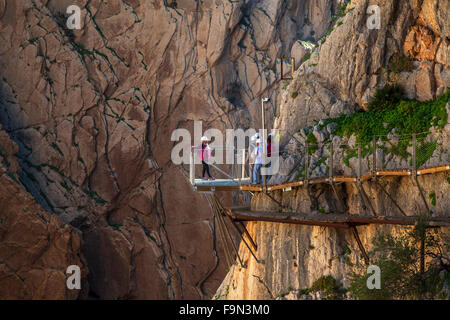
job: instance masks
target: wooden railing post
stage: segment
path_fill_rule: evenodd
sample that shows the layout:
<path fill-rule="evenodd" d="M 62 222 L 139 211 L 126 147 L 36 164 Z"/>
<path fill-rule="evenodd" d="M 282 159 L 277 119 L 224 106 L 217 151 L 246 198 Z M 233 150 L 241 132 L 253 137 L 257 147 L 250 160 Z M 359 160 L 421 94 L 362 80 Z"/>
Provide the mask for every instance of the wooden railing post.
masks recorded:
<path fill-rule="evenodd" d="M 190 181 L 193 186 L 195 182 L 195 170 L 193 154 L 192 149 L 190 152 Z"/>
<path fill-rule="evenodd" d="M 414 132 L 412 135 L 412 171 L 413 178 L 417 176 L 416 159 L 416 143 L 417 145 L 416 139 L 416 135 Z"/>
<path fill-rule="evenodd" d="M 359 143 L 358 146 L 358 183 L 362 182 L 361 181 L 362 166 L 361 151 L 361 143 Z"/>
<path fill-rule="evenodd" d="M 330 142 L 330 154 L 329 171 L 329 180 L 331 184 L 333 181 L 333 169 L 334 163 L 333 156 L 334 158 L 333 142 Z"/>
<path fill-rule="evenodd" d="M 309 170 L 308 172 L 309 166 L 309 147 L 308 143 L 306 143 L 306 147 L 305 164 L 305 184 L 308 184 L 309 174 Z"/>
<path fill-rule="evenodd" d="M 244 179 L 245 177 L 245 169 L 246 157 L 245 159 L 246 155 L 246 149 L 242 149 L 242 160 L 241 175 L 241 179 Z"/>
<path fill-rule="evenodd" d="M 372 179 L 376 181 L 377 177 L 376 170 L 377 172 L 377 161 L 376 152 L 377 146 L 376 142 L 376 138 L 375 134 L 372 138 L 373 157 L 372 174 Z"/>

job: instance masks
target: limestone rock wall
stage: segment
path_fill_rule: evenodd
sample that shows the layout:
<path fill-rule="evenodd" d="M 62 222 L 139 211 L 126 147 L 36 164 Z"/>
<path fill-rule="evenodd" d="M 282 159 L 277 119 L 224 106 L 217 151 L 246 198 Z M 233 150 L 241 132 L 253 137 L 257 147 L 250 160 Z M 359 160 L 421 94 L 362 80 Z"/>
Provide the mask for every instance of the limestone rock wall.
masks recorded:
<path fill-rule="evenodd" d="M 74 299 L 87 297 L 88 290 L 87 275 L 88 271 L 85 258 L 82 253 L 82 236 L 80 231 L 68 225 L 64 224 L 55 216 L 49 215 L 34 199 L 25 189 L 19 180 L 17 159 L 15 157 L 18 147 L 0 127 L 0 298 L 5 299 Z M 67 276 L 66 271 L 70 265 L 78 265 L 81 270 L 81 290 L 69 290 L 66 285 Z"/>
<path fill-rule="evenodd" d="M 359 108 L 364 108 L 376 89 L 389 84 L 399 84 L 409 98 L 423 100 L 433 99 L 448 88 L 449 3 L 435 0 L 412 1 L 380 1 L 356 0 L 351 2 L 326 37 L 322 38 L 296 71 L 293 80 L 284 82 L 280 89 L 280 112 L 275 119 L 274 126 L 281 131 L 281 147 L 287 154 L 281 164 L 283 173 L 273 178 L 273 182 L 281 182 L 295 178 L 291 171 L 295 163 L 290 158 L 298 149 L 295 140 L 306 138 L 299 129 L 313 125 L 321 119 L 335 117 L 343 113 L 350 113 Z M 262 222 L 248 222 L 247 227 L 258 245 L 258 256 L 262 263 L 256 262 L 242 243 L 240 253 L 247 267 L 233 266 L 215 295 L 219 299 L 274 299 L 284 297 L 299 299 L 298 290 L 310 287 L 315 280 L 324 275 L 332 275 L 342 286 L 347 286 L 351 268 L 349 263 L 359 263 L 361 259 L 359 249 L 349 230 L 320 227 L 300 226 Z M 275 192 L 275 198 L 286 206 L 285 210 L 319 214 L 334 212 L 339 208 L 339 203 L 329 186 L 312 186 L 307 189 L 299 188 L 289 192 Z M 417 189 L 410 177 L 384 179 L 383 184 L 409 216 L 426 210 Z M 428 204 L 436 215 L 448 216 L 449 173 L 418 177 L 425 196 L 434 191 L 438 199 L 434 207 L 427 198 Z M 401 213 L 373 182 L 366 182 L 365 187 L 377 213 L 383 215 L 397 215 Z M 365 248 L 370 251 L 372 238 L 381 232 L 395 233 L 403 228 L 392 226 L 369 226 L 357 227 Z M 355 188 L 352 184 L 339 185 L 339 194 L 344 200 L 350 214 L 361 213 L 360 202 Z M 252 210 L 279 210 L 277 204 L 262 194 L 252 198 Z M 380 9 L 381 24 L 379 29 L 369 29 L 366 24 L 369 16 L 366 12 L 369 5 L 378 5 Z M 443 137 L 442 146 L 448 154 L 448 123 L 443 133 L 438 134 Z M 443 228 L 441 234 L 448 240 L 448 228 Z M 313 131 L 318 141 L 317 134 L 329 134 Z"/>
<path fill-rule="evenodd" d="M 208 298 L 214 293 L 226 272 L 221 260 L 221 246 L 215 240 L 210 212 L 203 197 L 193 192 L 186 178 L 188 170 L 173 165 L 170 160 L 172 130 L 183 127 L 192 131 L 193 120 L 202 120 L 204 129 L 214 127 L 222 130 L 235 127 L 247 128 L 260 123 L 259 104 L 261 96 L 273 97 L 267 112 L 268 124 L 278 110 L 278 58 L 289 55 L 294 41 L 319 39 L 328 29 L 338 1 L 315 0 L 301 1 L 262 0 L 222 1 L 209 7 L 183 8 L 183 2 L 176 8 L 171 1 L 101 0 L 0 0 L 0 123 L 19 147 L 18 160 L 20 180 L 45 210 L 82 231 L 89 270 L 91 296 L 102 298 Z M 73 3 L 81 7 L 82 29 L 71 31 L 66 28 L 66 8 Z"/>
<path fill-rule="evenodd" d="M 339 18 L 328 36 L 319 41 L 310 58 L 297 69 L 293 80 L 284 84 L 280 96 L 281 108 L 274 125 L 282 132 L 281 144 L 285 145 L 296 131 L 323 118 L 335 117 L 341 113 L 352 112 L 355 107 L 366 108 L 369 101 L 377 89 L 389 84 L 398 84 L 403 88 L 408 98 L 423 101 L 433 99 L 450 87 L 449 72 L 449 3 L 436 0 L 371 1 L 367 0 L 353 0 L 347 6 L 345 15 Z M 378 5 L 380 12 L 380 29 L 370 29 L 367 22 L 373 13 L 366 14 L 369 5 Z"/>

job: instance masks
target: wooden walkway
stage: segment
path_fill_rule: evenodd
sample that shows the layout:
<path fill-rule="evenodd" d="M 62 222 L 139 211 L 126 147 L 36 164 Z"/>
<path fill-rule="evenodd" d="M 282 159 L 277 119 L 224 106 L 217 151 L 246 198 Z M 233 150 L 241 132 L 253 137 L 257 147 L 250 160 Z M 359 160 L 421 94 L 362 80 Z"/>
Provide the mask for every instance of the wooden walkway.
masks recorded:
<path fill-rule="evenodd" d="M 300 180 L 292 182 L 273 185 L 268 186 L 265 188 L 259 185 L 241 185 L 239 190 L 257 192 L 261 192 L 267 190 L 268 192 L 278 190 L 289 190 L 290 188 L 313 184 L 323 183 L 342 182 L 357 182 L 359 177 L 351 176 L 334 176 L 332 177 L 325 177 L 313 178 L 306 180 Z M 375 173 L 377 177 L 388 176 L 410 176 L 413 174 L 413 170 L 377 170 Z M 433 174 L 436 173 L 450 171 L 450 164 L 441 166 L 421 169 L 417 171 L 417 175 Z M 360 180 L 363 182 L 372 179 L 372 173 L 368 173 L 361 176 Z"/>
<path fill-rule="evenodd" d="M 247 207 L 235 207 L 230 209 L 226 212 L 233 220 L 240 221 L 261 221 L 316 226 L 322 226 L 344 228 L 355 226 L 371 224 L 409 225 L 415 225 L 418 220 L 418 216 L 375 216 L 344 214 L 332 214 L 320 213 L 308 214 L 296 212 L 286 212 L 252 211 Z M 432 217 L 428 219 L 429 226 L 442 226 L 446 227 L 450 226 L 450 217 Z"/>
<path fill-rule="evenodd" d="M 202 192 L 229 191 L 241 191 L 261 192 L 265 191 L 269 192 L 277 190 L 284 190 L 289 191 L 289 189 L 306 185 L 325 183 L 333 183 L 346 182 L 353 183 L 358 182 L 358 176 L 328 176 L 326 177 L 320 177 L 273 185 L 269 185 L 265 187 L 261 185 L 251 185 L 249 179 L 218 179 L 213 181 L 209 180 L 205 181 L 200 179 L 195 179 L 193 187 L 195 191 Z M 377 170 L 375 173 L 377 177 L 390 176 L 412 176 L 414 170 L 406 169 L 404 170 Z M 428 174 L 450 171 L 450 164 L 417 170 L 417 176 Z M 367 173 L 361 176 L 360 181 L 363 182 L 372 179 L 372 173 Z"/>
<path fill-rule="evenodd" d="M 217 181 L 204 181 L 194 180 L 193 186 L 196 191 L 203 192 L 208 200 L 213 213 L 217 219 L 221 237 L 224 244 L 227 261 L 230 266 L 233 262 L 235 256 L 243 268 L 243 261 L 239 254 L 239 245 L 235 243 L 226 223 L 226 218 L 238 233 L 242 241 L 257 262 L 257 244 L 246 228 L 244 221 L 261 221 L 302 225 L 342 228 L 346 228 L 351 231 L 357 243 L 366 264 L 370 265 L 370 259 L 359 236 L 357 226 L 373 224 L 411 226 L 416 225 L 420 217 L 407 215 L 402 208 L 382 186 L 381 188 L 403 216 L 390 216 L 377 213 L 366 194 L 361 183 L 378 177 L 389 176 L 410 176 L 414 179 L 421 198 L 430 213 L 431 211 L 416 176 L 450 171 L 450 164 L 441 166 L 420 169 L 415 172 L 411 170 L 379 170 L 356 177 L 338 176 L 321 177 L 267 186 L 248 184 L 248 180 L 224 179 Z M 330 184 L 335 192 L 334 182 L 344 182 L 356 184 L 360 200 L 363 209 L 363 214 L 333 213 L 317 213 L 283 212 L 281 203 L 271 196 L 268 192 L 278 190 L 289 191 L 296 187 L 307 186 L 311 184 L 323 183 Z M 280 206 L 280 211 L 252 211 L 247 207 L 235 207 L 227 208 L 222 205 L 215 194 L 216 191 L 239 191 L 262 192 Z M 428 216 L 426 224 L 430 227 L 450 227 L 450 217 Z M 422 241 L 421 252 L 423 252 L 424 246 Z"/>

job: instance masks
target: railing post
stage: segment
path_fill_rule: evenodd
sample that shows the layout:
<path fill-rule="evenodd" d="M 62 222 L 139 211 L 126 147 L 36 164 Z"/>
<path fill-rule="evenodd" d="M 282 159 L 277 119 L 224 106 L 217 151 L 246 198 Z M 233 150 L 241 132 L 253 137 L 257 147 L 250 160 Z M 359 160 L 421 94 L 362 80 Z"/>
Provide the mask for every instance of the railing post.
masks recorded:
<path fill-rule="evenodd" d="M 246 149 L 242 149 L 242 160 L 241 175 L 241 179 L 244 179 L 245 177 L 245 166 L 246 158 L 245 160 L 246 153 Z"/>
<path fill-rule="evenodd" d="M 308 143 L 306 143 L 306 147 L 305 164 L 305 183 L 308 184 L 309 177 L 309 173 L 308 169 L 309 165 L 309 147 Z"/>
<path fill-rule="evenodd" d="M 376 137 L 375 134 L 372 138 L 373 157 L 372 174 L 372 179 L 376 180 L 377 178 L 377 173 L 376 175 L 377 169 L 377 165 L 376 148 Z"/>
<path fill-rule="evenodd" d="M 195 170 L 193 154 L 192 149 L 190 152 L 190 181 L 193 186 L 195 182 Z"/>
<path fill-rule="evenodd" d="M 329 171 L 329 180 L 331 184 L 333 181 L 333 168 L 334 164 L 333 157 L 334 157 L 333 142 L 330 142 L 330 154 Z"/>
<path fill-rule="evenodd" d="M 412 135 L 412 169 L 412 173 L 413 177 L 416 177 L 417 173 L 416 162 L 416 143 L 417 145 L 416 139 L 416 135 L 414 132 Z"/>
<path fill-rule="evenodd" d="M 362 164 L 361 153 L 361 143 L 359 143 L 358 146 L 358 183 L 361 183 Z"/>

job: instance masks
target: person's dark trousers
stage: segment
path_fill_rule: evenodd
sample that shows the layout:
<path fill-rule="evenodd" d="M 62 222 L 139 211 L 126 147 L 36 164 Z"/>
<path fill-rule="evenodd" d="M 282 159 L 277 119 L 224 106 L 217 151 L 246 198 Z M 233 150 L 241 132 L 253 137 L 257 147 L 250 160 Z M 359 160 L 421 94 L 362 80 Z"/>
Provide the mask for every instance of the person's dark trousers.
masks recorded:
<path fill-rule="evenodd" d="M 209 171 L 209 166 L 206 162 L 202 161 L 203 167 L 202 173 L 202 177 L 205 177 L 205 173 L 207 173 L 209 177 L 211 177 L 210 170 Z"/>
<path fill-rule="evenodd" d="M 253 170 L 253 174 L 252 179 L 253 184 L 258 184 L 262 182 L 261 175 L 261 170 L 262 164 L 254 164 Z"/>

